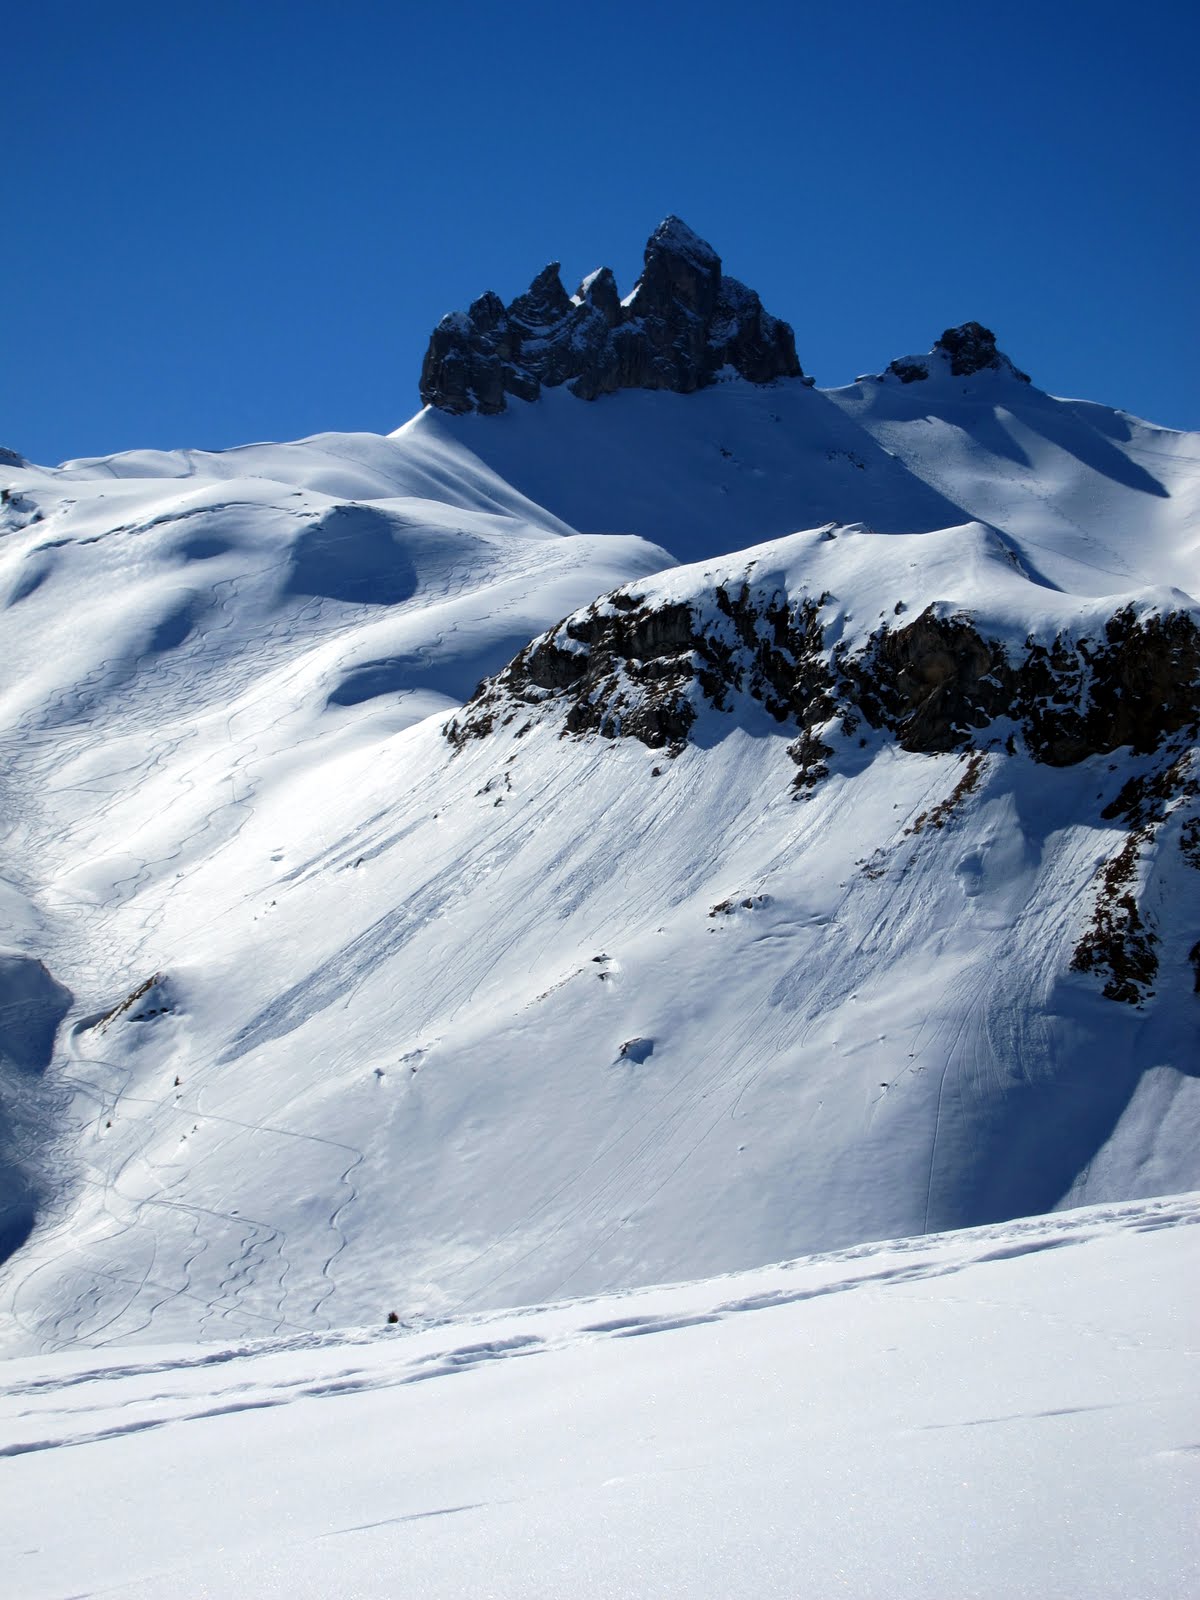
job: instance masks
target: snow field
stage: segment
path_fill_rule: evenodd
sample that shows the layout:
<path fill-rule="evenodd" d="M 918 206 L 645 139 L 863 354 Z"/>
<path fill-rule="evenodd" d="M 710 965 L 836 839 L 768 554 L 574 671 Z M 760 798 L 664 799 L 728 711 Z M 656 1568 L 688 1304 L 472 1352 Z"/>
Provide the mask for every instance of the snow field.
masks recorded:
<path fill-rule="evenodd" d="M 105 1357 L 86 1351 L 6 1362 L 0 1392 L 0 1560 L 26 1600 L 117 1589 L 137 1600 L 237 1595 L 371 1599 L 374 1595 L 526 1597 L 844 1594 L 857 1597 L 1038 1597 L 1047 1593 L 1164 1600 L 1192 1591 L 1200 1571 L 1196 1525 L 1195 1250 L 1196 1195 L 1102 1207 L 950 1235 L 855 1248 L 724 1278 L 430 1324 L 226 1344 L 150 1346 Z"/>

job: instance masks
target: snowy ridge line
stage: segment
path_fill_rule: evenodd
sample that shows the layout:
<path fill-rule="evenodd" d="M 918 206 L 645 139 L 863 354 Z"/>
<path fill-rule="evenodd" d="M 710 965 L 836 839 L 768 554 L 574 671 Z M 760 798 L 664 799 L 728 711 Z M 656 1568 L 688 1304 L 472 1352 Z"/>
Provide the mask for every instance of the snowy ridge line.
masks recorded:
<path fill-rule="evenodd" d="M 1178 589 L 1151 588 L 1098 601 L 1048 595 L 1025 577 L 1002 535 L 980 526 L 883 539 L 866 529 L 829 526 L 750 549 L 726 564 L 697 563 L 615 591 L 568 617 L 524 648 L 502 672 L 486 682 L 444 730 L 453 747 L 504 728 L 518 740 L 547 712 L 566 734 L 633 738 L 676 755 L 687 741 L 719 738 L 705 707 L 727 714 L 756 699 L 776 721 L 801 734 L 788 751 L 800 769 L 795 784 L 806 789 L 825 776 L 838 734 L 846 746 L 863 723 L 894 733 L 906 750 L 1013 749 L 1016 736 L 1037 760 L 1059 768 L 1127 744 L 1143 756 L 1200 720 L 1200 606 Z"/>

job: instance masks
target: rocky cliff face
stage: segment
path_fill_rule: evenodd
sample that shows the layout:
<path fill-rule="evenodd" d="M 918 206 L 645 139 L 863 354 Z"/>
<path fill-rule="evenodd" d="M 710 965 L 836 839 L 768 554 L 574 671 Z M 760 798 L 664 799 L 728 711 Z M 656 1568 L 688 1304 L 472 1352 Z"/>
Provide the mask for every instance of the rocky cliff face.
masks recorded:
<path fill-rule="evenodd" d="M 702 705 L 729 713 L 739 695 L 748 695 L 798 734 L 798 750 L 808 758 L 820 737 L 838 726 L 853 734 L 862 722 L 890 734 L 905 750 L 930 755 L 1021 743 L 1036 762 L 1061 768 L 1127 746 L 1135 755 L 1152 755 L 1174 734 L 1196 731 L 1200 718 L 1200 630 L 1190 613 L 1119 608 L 1096 639 L 1063 632 L 1046 645 L 1030 639 L 1018 658 L 979 630 L 971 616 L 928 607 L 912 621 L 882 624 L 856 651 L 827 643 L 821 615 L 827 596 L 788 595 L 746 582 L 718 585 L 701 601 L 654 603 L 627 587 L 578 612 L 532 642 L 497 677 L 485 681 L 446 731 L 457 744 L 539 709 L 561 717 L 565 732 L 636 738 L 652 748 L 683 746 Z"/>
<path fill-rule="evenodd" d="M 654 605 L 626 588 L 598 601 L 532 642 L 495 678 L 484 682 L 462 712 L 447 725 L 446 735 L 455 746 L 520 719 L 520 733 L 537 707 L 562 716 L 564 733 L 636 738 L 649 747 L 675 753 L 684 746 L 702 703 L 730 712 L 738 695 L 747 694 L 764 705 L 777 722 L 796 726 L 802 744 L 835 713 L 835 675 L 823 647 L 818 601 L 803 596 L 794 606 L 776 592 L 757 591 L 746 583 L 714 590 L 715 615 L 704 621 L 696 606 L 680 602 Z"/>
<path fill-rule="evenodd" d="M 631 295 L 622 302 L 612 271 L 605 267 L 584 279 L 572 297 L 566 294 L 555 262 L 540 271 L 527 292 L 505 306 L 496 294 L 486 292 L 465 312 L 451 313 L 434 329 L 422 368 L 420 394 L 424 403 L 455 414 L 503 412 L 509 396 L 535 400 L 543 386 L 567 385 L 576 396 L 587 400 L 624 388 L 666 389 L 685 394 L 710 384 L 726 367 L 757 384 L 785 377 L 803 378 L 790 326 L 767 314 L 754 290 L 723 274 L 720 256 L 676 217 L 667 218 L 646 243 L 643 271 Z"/>

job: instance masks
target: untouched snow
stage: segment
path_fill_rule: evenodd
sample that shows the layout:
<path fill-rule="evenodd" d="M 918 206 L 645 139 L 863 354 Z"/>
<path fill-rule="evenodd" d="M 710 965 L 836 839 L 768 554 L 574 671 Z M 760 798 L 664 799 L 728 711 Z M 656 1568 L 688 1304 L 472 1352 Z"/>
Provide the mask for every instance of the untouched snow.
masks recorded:
<path fill-rule="evenodd" d="M 1198 1195 L 844 1251 L 709 1281 L 422 1326 L 243 1343 L 89 1352 L 8 1362 L 0 1370 L 0 1564 L 9 1591 L 30 1600 L 116 1592 L 131 1600 L 288 1596 L 293 1600 L 588 1597 L 851 1596 L 861 1600 L 1042 1600 L 1048 1594 L 1110 1600 L 1175 1600 L 1200 1588 L 1195 1284 Z"/>

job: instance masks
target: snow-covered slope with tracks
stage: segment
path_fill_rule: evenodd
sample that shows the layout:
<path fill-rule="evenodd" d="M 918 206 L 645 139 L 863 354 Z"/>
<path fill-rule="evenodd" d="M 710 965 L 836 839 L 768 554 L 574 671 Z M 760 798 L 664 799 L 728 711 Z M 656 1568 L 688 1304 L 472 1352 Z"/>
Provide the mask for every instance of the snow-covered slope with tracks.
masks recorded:
<path fill-rule="evenodd" d="M 690 395 L 625 391 L 587 404 L 558 389 L 495 417 L 420 415 L 390 439 L 343 435 L 223 453 L 138 453 L 49 470 L 5 463 L 0 566 L 6 638 L 0 721 L 4 750 L 3 976 L 0 1337 L 8 1350 L 322 1329 L 382 1313 L 439 1314 L 725 1271 L 809 1250 L 1194 1185 L 1200 1115 L 1194 1073 L 1194 946 L 1199 915 L 1189 652 L 1194 626 L 1197 441 L 1040 393 L 1003 370 L 961 382 L 938 370 L 829 392 L 732 380 Z M 1121 617 L 1114 672 L 1143 672 L 1157 719 L 1151 744 L 1033 732 L 1027 711 L 999 713 L 990 668 L 971 735 L 921 743 L 858 708 L 799 721 L 746 686 L 773 607 L 814 628 L 811 667 L 833 677 L 927 617 L 940 639 L 964 617 L 1028 699 L 1030 644 L 1071 658 L 1055 683 L 1086 708 L 1104 676 L 1094 650 Z M 616 607 L 715 640 L 737 668 L 677 741 L 608 737 L 568 687 L 548 685 L 456 746 L 442 730 L 477 685 L 562 617 L 619 588 Z M 753 649 L 720 606 L 744 588 L 758 598 Z M 826 749 L 798 790 L 796 743 L 804 728 Z M 1096 717 L 1123 740 L 1130 724 L 1119 693 Z M 636 699 L 646 677 L 636 652 L 615 674 Z"/>
<path fill-rule="evenodd" d="M 879 1600 L 1087 1595 L 1093 1600 L 1170 1600 L 1197 1591 L 1195 1306 L 1197 1196 L 1097 1209 L 959 1234 L 861 1248 L 712 1280 L 422 1326 L 35 1357 L 0 1367 L 0 1566 L 25 1600 L 114 1591 L 136 1600 L 289 1594 L 296 1600 L 374 1600 L 397 1593 L 424 1600 L 478 1593 L 509 1600 L 719 1596 L 790 1599 L 798 1591 Z"/>

